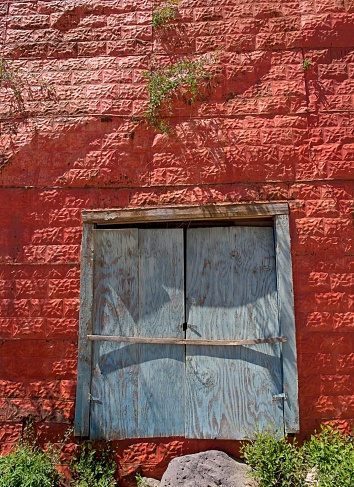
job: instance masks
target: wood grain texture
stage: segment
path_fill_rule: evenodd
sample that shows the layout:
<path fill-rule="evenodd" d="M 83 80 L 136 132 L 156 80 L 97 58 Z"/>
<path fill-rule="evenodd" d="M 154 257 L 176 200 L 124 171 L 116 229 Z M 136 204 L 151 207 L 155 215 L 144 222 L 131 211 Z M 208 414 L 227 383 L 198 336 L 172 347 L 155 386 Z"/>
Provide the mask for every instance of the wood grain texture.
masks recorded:
<path fill-rule="evenodd" d="M 255 430 L 271 427 L 282 431 L 284 400 L 271 400 L 283 390 L 289 395 L 284 407 L 289 409 L 286 430 L 295 431 L 297 417 L 296 348 L 284 346 L 284 390 L 281 362 L 283 344 L 289 338 L 295 345 L 291 277 L 289 270 L 290 245 L 286 215 L 276 216 L 277 243 L 275 252 L 273 227 L 218 227 L 188 228 L 185 249 L 182 229 L 105 229 L 92 231 L 92 226 L 86 226 L 83 250 L 86 271 L 82 276 L 81 334 L 83 365 L 89 363 L 89 352 L 93 343 L 91 391 L 91 439 L 109 439 L 162 436 L 184 436 L 194 438 L 212 438 L 241 439 L 252 436 Z M 89 394 L 91 370 L 80 374 L 80 390 L 88 389 L 87 396 L 79 393 L 76 428 L 80 435 L 88 430 L 88 401 L 83 405 Z M 90 292 L 93 304 L 93 327 L 91 319 Z M 186 336 L 181 325 L 188 321 Z M 82 412 L 86 411 L 86 428 Z M 96 258 L 92 267 L 92 252 Z"/>
<path fill-rule="evenodd" d="M 89 427 L 90 405 L 89 396 L 90 392 L 91 378 L 92 345 L 87 339 L 87 335 L 92 334 L 92 313 L 93 291 L 93 225 L 86 223 L 83 227 L 83 232 L 81 252 L 80 302 L 79 333 L 78 368 L 78 374 L 76 398 L 75 419 L 75 426 L 74 431 L 76 436 L 86 437 L 89 436 Z"/>
<path fill-rule="evenodd" d="M 82 216 L 84 222 L 102 224 L 119 224 L 149 222 L 174 221 L 203 220 L 231 219 L 244 218 L 255 218 L 264 216 L 272 216 L 280 214 L 288 214 L 288 203 L 254 203 L 252 204 L 224 205 L 196 206 L 188 207 L 149 208 L 145 209 L 140 208 L 119 210 L 110 209 L 104 210 L 95 210 L 83 211 Z"/>
<path fill-rule="evenodd" d="M 126 335 L 139 336 L 139 284 L 138 229 L 125 229 L 123 230 L 94 230 L 95 263 L 94 268 L 94 304 L 93 313 L 95 334 Z M 92 388 L 91 393 L 94 398 L 91 409 L 91 439 L 112 439 L 134 437 L 139 436 L 138 423 L 138 399 L 139 345 L 113 342 L 95 342 L 93 360 Z"/>
<path fill-rule="evenodd" d="M 212 346 L 231 346 L 254 345 L 262 343 L 285 343 L 287 340 L 285 336 L 277 337 L 261 338 L 241 340 L 218 340 L 186 339 L 164 338 L 127 337 L 119 336 L 88 335 L 87 339 L 91 341 L 111 341 L 129 343 L 151 344 L 166 345 L 180 345 L 187 346 L 185 345 Z"/>
<path fill-rule="evenodd" d="M 287 394 L 287 399 L 284 403 L 285 431 L 288 433 L 299 433 L 298 387 L 297 372 L 297 360 L 294 309 L 294 303 L 292 279 L 292 265 L 290 245 L 290 237 L 288 216 L 283 215 L 275 218 L 276 249 L 277 265 L 278 297 L 279 317 L 280 327 L 283 333 L 288 337 L 288 341 L 283 348 L 283 370 L 284 390 Z"/>
<path fill-rule="evenodd" d="M 235 227 L 188 229 L 187 234 L 187 319 L 191 326 L 187 332 L 187 339 L 242 339 L 279 336 L 273 228 Z M 281 375 L 280 344 L 259 344 L 251 347 L 224 348 L 187 346 L 186 355 L 187 396 L 186 413 L 186 437 L 237 438 L 251 437 L 257 427 L 262 428 L 272 425 L 276 430 L 283 427 L 282 405 L 272 400 L 272 396 L 280 392 L 282 387 Z"/>
<path fill-rule="evenodd" d="M 140 256 L 139 277 L 139 283 L 140 339 L 147 336 L 149 341 L 154 337 L 183 338 L 184 334 L 182 324 L 184 320 L 184 266 L 183 229 L 164 230 L 156 229 L 149 230 L 139 230 L 139 252 Z M 139 432 L 142 437 L 173 436 L 179 436 L 184 435 L 184 408 L 185 356 L 184 349 L 173 345 L 147 344 L 142 344 L 140 348 L 139 395 Z"/>

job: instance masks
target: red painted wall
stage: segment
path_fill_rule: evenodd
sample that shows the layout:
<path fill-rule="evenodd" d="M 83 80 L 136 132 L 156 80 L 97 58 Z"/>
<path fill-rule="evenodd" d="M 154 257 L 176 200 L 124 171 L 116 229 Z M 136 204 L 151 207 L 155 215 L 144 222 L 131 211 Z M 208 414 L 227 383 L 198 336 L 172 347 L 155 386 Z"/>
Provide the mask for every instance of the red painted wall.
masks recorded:
<path fill-rule="evenodd" d="M 311 0 L 271 1 L 249 0 L 180 0 L 178 21 L 167 31 L 152 31 L 153 0 L 132 0 L 4 1 L 0 2 L 0 30 L 2 37 L 2 55 L 13 69 L 22 69 L 24 106 L 20 110 L 7 82 L 1 81 L 0 188 L 0 438 L 2 450 L 8 450 L 20 433 L 23 419 L 33 414 L 39 430 L 49 439 L 62 432 L 73 419 L 76 381 L 81 229 L 81 210 L 90 209 L 246 202 L 289 201 L 290 209 L 299 377 L 301 439 L 322 422 L 335 421 L 342 428 L 349 428 L 354 419 L 354 253 L 353 239 L 354 173 L 354 0 Z M 143 116 L 147 99 L 146 80 L 143 74 L 152 58 L 157 64 L 195 53 L 199 56 L 217 51 L 210 87 L 205 90 L 205 98 L 192 106 L 176 100 L 171 123 L 176 135 L 170 136 L 146 128 Z M 124 441 L 118 451 L 123 475 L 143 466 L 145 473 L 160 475 L 170 457 L 215 446 L 237 454 L 238 445 L 232 442 L 188 441 L 175 439 L 159 441 Z M 308 70 L 303 70 L 304 59 L 312 62 Z"/>

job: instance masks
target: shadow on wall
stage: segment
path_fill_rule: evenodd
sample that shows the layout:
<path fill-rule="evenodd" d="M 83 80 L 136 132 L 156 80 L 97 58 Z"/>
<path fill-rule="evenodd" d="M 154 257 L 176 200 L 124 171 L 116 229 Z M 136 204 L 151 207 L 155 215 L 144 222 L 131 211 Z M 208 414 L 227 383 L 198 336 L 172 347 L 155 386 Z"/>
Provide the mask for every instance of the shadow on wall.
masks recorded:
<path fill-rule="evenodd" d="M 309 106 L 316 110 L 326 107 L 326 92 L 329 88 L 320 82 L 314 65 L 312 73 L 303 73 L 303 48 L 332 46 L 333 58 L 351 56 L 350 48 L 340 53 L 339 47 L 352 44 L 352 29 L 347 18 L 341 14 L 308 15 L 300 10 L 301 30 L 288 41 L 278 45 L 263 46 L 262 50 L 255 50 L 256 35 L 263 35 L 264 21 L 255 22 L 252 32 L 246 24 L 240 37 L 246 45 L 225 40 L 224 44 L 204 46 L 204 50 L 219 53 L 211 86 L 191 108 L 182 97 L 175 100 L 170 125 L 175 135 L 156 134 L 152 129 L 147 130 L 141 111 L 132 108 L 131 96 L 123 91 L 133 84 L 120 79 L 121 74 L 116 68 L 117 84 L 112 79 L 107 93 L 103 83 L 97 92 L 98 100 L 83 99 L 81 110 L 74 92 L 60 84 L 57 104 L 50 107 L 48 114 L 44 110 L 20 126 L 17 136 L 12 136 L 3 130 L 0 180 L 3 185 L 79 187 L 130 187 L 219 183 L 238 181 L 263 181 L 265 176 L 259 162 L 265 165 L 270 180 L 293 179 L 295 161 L 311 162 L 308 153 L 302 153 L 290 134 L 288 140 L 280 141 L 273 122 L 275 117 L 299 116 L 306 120 Z M 65 41 L 83 38 L 89 41 L 90 29 L 83 27 L 87 16 L 109 14 L 109 7 L 100 5 L 61 8 L 51 16 L 51 39 L 44 45 L 57 45 Z M 169 52 L 173 52 L 172 61 L 196 51 L 192 23 L 179 21 L 166 31 L 155 34 L 153 49 L 156 55 L 166 58 Z M 74 50 L 57 54 L 64 71 L 70 70 L 70 61 L 84 62 Z M 223 21 L 216 16 L 205 19 L 206 36 L 213 40 Z M 30 54 L 32 43 L 26 42 L 24 46 L 8 47 L 4 55 L 22 58 Z M 137 49 L 141 39 L 131 52 L 124 51 L 119 60 L 132 55 L 148 68 L 148 58 Z M 104 108 L 101 114 L 90 108 L 90 103 L 99 101 L 104 96 Z M 144 83 L 141 77 L 139 84 L 138 105 L 144 107 Z M 277 142 L 287 146 L 286 154 L 278 153 Z M 144 42 L 152 48 L 152 34 L 150 30 Z M 111 32 L 102 28 L 101 37 L 103 43 Z M 99 59 L 104 53 L 98 52 L 89 56 L 91 60 Z M 260 135 L 260 131 L 268 128 L 269 135 Z M 117 105 L 116 95 L 122 97 Z M 128 105 L 132 111 L 127 114 Z"/>

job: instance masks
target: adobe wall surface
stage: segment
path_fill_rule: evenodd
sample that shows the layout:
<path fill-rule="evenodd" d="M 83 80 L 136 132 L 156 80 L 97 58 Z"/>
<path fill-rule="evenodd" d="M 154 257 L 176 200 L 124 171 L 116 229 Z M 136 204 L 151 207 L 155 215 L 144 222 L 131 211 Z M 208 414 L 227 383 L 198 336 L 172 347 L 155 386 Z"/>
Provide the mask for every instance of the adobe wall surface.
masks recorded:
<path fill-rule="evenodd" d="M 116 0 L 0 1 L 1 56 L 13 70 L 21 68 L 24 83 L 21 100 L 14 98 L 9 81 L 0 81 L 1 120 L 0 161 L 0 440 L 4 451 L 8 449 L 21 431 L 23 419 L 33 414 L 39 429 L 52 438 L 63 431 L 73 420 L 76 382 L 81 230 L 81 210 L 88 209 L 249 202 L 289 201 L 290 213 L 299 376 L 301 439 L 321 423 L 334 420 L 341 428 L 349 428 L 354 419 L 354 233 L 353 223 L 354 123 L 354 0 L 261 1 L 257 0 L 180 0 L 178 21 L 165 31 L 152 30 L 153 0 Z M 213 52 L 210 85 L 203 88 L 203 98 L 191 106 L 181 98 L 175 102 L 170 123 L 175 135 L 167 135 L 146 127 L 143 116 L 148 96 L 143 72 L 149 70 L 151 58 L 156 65 L 190 55 L 200 57 Z M 143 466 L 147 475 L 160 474 L 171 456 L 213 447 L 237 454 L 238 445 L 232 442 L 189 441 L 180 438 L 154 441 L 122 441 L 118 450 L 123 475 Z"/>

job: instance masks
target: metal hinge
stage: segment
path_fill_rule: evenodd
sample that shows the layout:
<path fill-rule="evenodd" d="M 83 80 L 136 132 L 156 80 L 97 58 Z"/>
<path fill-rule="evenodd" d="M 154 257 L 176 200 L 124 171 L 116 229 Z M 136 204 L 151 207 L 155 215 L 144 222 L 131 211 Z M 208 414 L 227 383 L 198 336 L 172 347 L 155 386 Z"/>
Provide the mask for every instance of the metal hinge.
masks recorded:
<path fill-rule="evenodd" d="M 280 399 L 282 399 L 287 400 L 288 394 L 285 392 L 277 394 L 276 394 L 272 396 L 272 401 L 276 401 Z"/>

